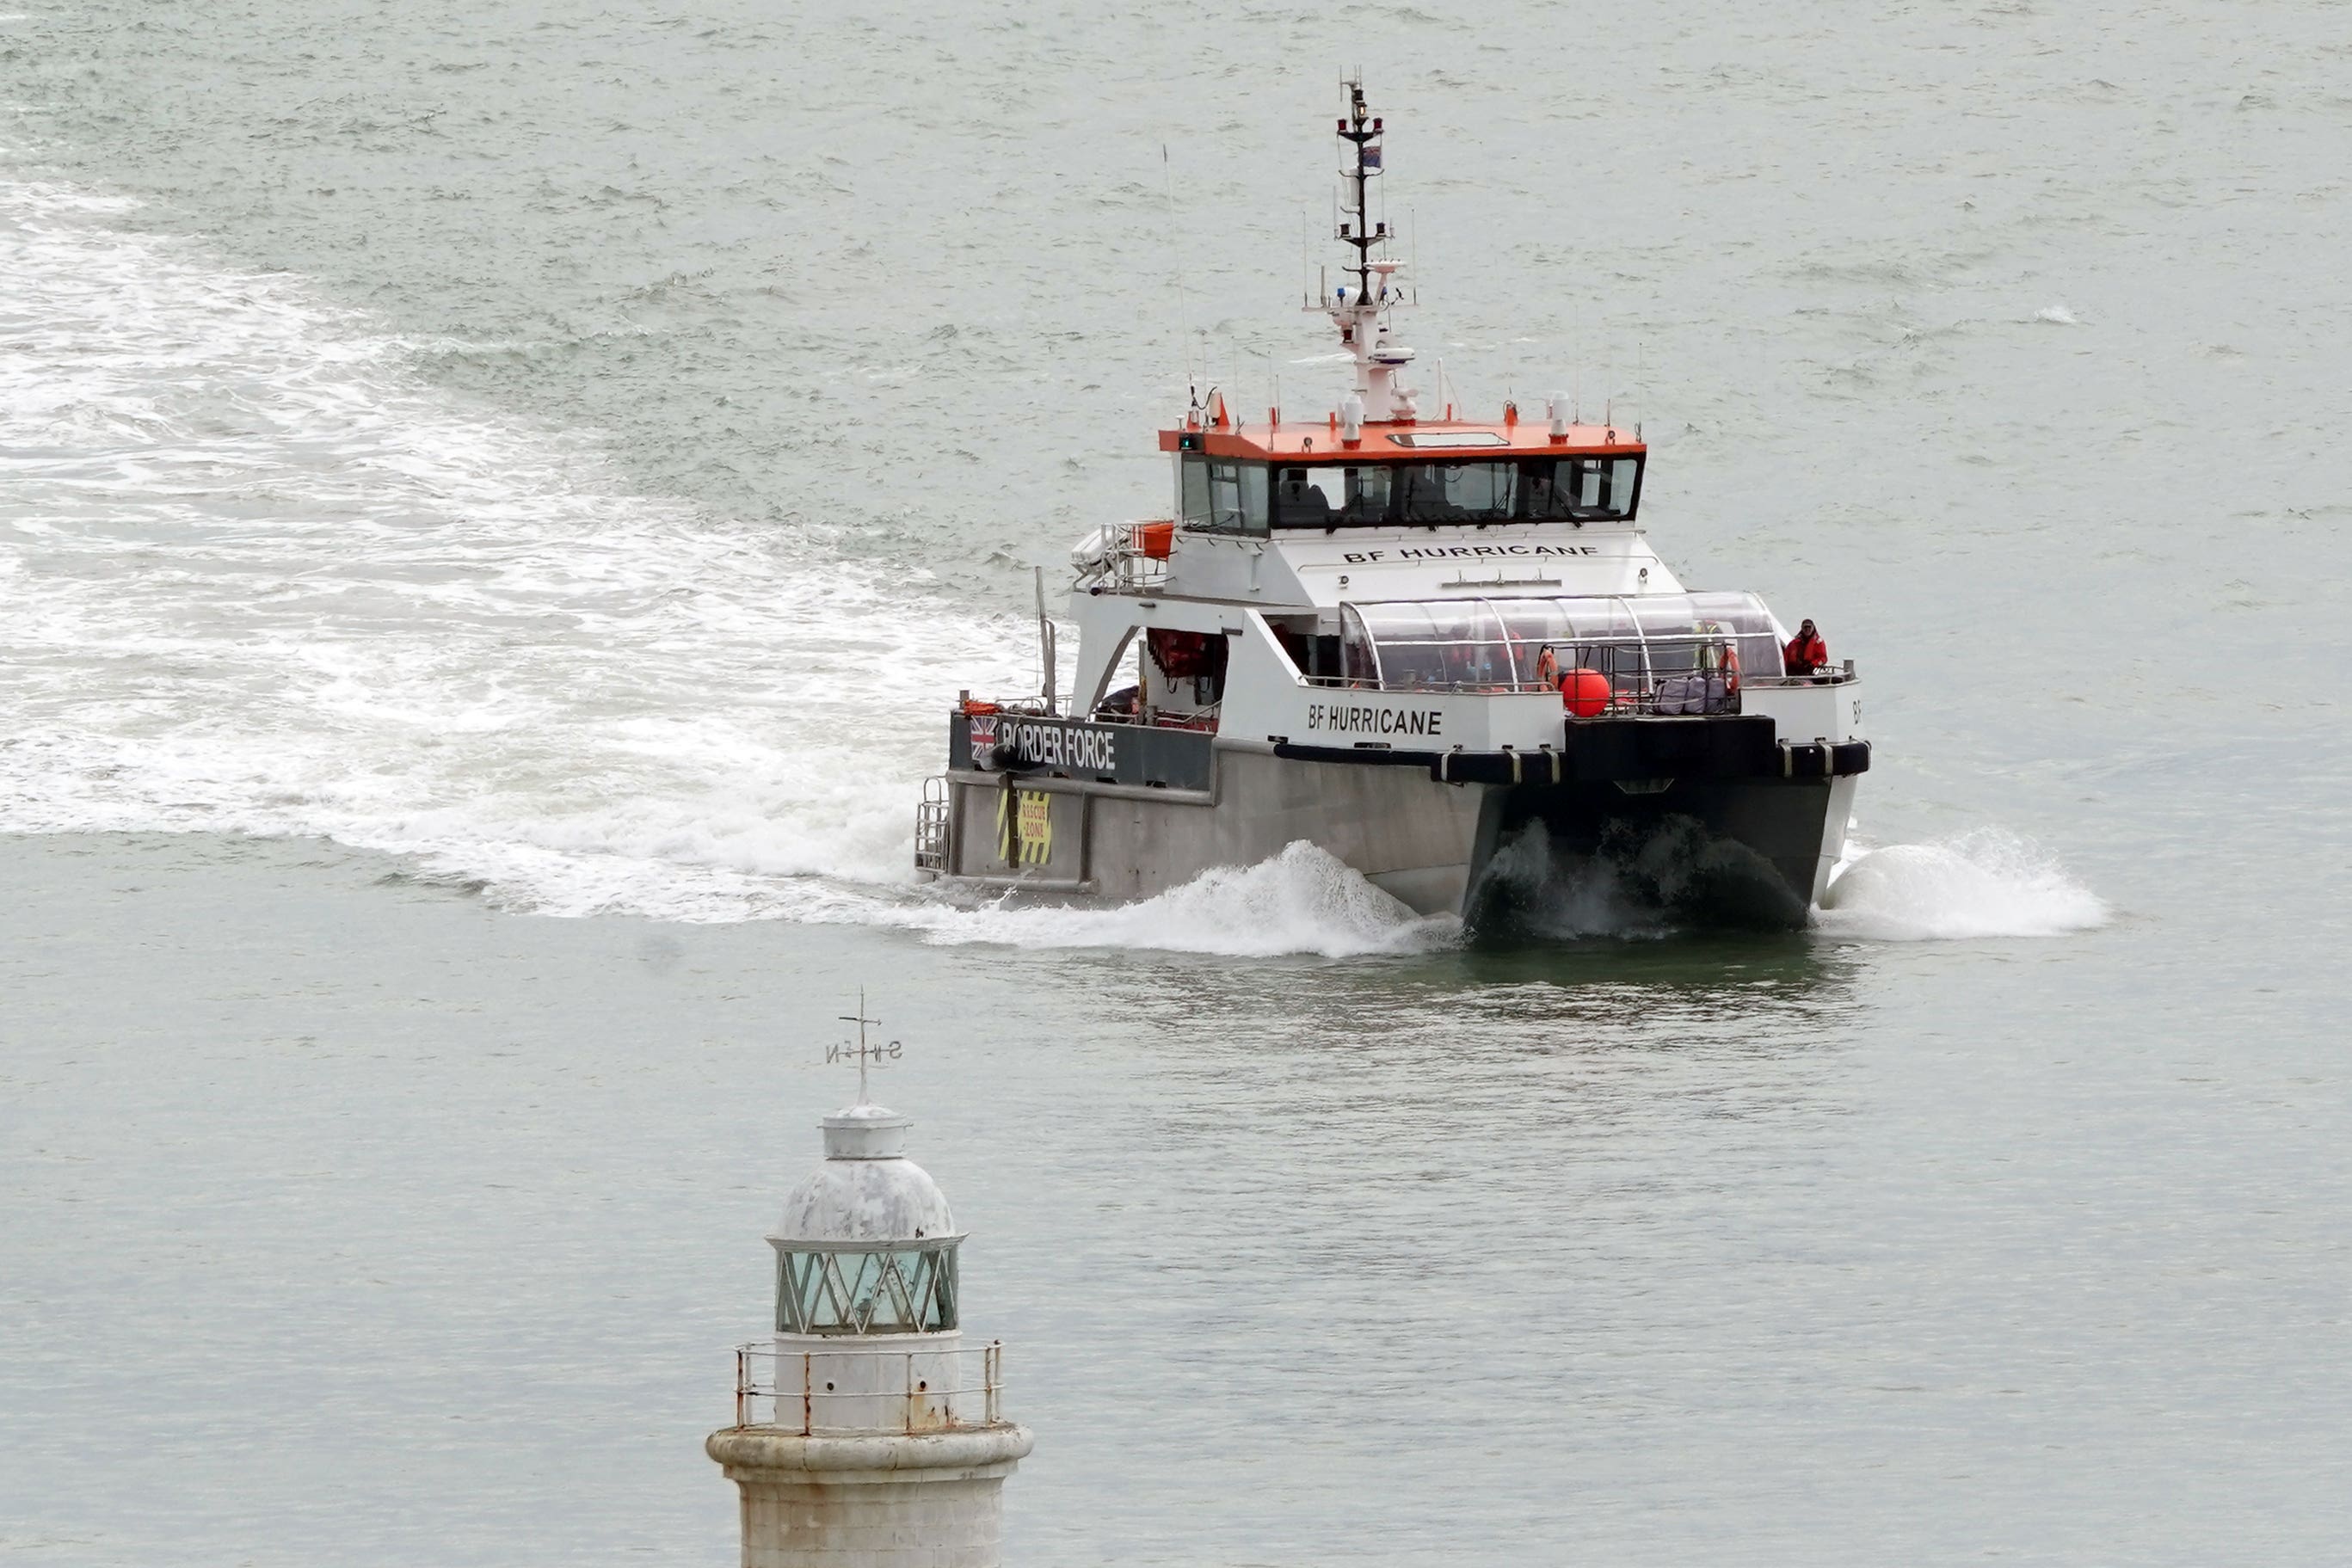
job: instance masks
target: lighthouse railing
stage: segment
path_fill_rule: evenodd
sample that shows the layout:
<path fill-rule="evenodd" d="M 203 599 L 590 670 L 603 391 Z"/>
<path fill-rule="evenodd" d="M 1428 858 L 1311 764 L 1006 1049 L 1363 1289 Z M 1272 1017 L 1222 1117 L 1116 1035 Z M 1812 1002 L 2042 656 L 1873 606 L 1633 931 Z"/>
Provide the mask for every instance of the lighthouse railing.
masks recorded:
<path fill-rule="evenodd" d="M 1003 1425 L 1003 1364 L 1001 1340 L 982 1345 L 949 1347 L 860 1345 L 837 1349 L 782 1350 L 771 1343 L 752 1342 L 735 1346 L 735 1427 L 774 1427 L 805 1436 L 865 1432 L 927 1433 Z"/>

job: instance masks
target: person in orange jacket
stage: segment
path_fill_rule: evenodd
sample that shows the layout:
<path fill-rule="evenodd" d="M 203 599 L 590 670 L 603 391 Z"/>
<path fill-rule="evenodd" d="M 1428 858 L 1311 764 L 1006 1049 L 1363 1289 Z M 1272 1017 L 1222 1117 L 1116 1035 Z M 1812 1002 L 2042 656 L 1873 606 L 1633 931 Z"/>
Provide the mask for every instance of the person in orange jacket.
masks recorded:
<path fill-rule="evenodd" d="M 1829 661 L 1826 644 L 1816 630 L 1814 622 L 1810 618 L 1803 620 L 1796 635 L 1790 640 L 1783 649 L 1785 672 L 1791 676 L 1810 676 L 1825 669 Z"/>

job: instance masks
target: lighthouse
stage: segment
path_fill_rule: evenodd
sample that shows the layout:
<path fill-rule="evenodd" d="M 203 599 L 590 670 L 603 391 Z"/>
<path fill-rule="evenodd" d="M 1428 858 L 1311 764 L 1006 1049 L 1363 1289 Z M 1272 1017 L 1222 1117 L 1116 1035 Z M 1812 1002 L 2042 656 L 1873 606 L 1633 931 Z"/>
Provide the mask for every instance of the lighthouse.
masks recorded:
<path fill-rule="evenodd" d="M 995 1568 L 999 1564 L 1003 1482 L 1032 1448 L 1032 1434 L 1002 1416 L 1003 1345 L 964 1340 L 957 1266 L 961 1240 L 942 1191 L 906 1154 L 911 1120 L 866 1099 L 866 1059 L 891 1049 L 866 1047 L 861 1020 L 859 1102 L 822 1120 L 824 1159 L 788 1197 L 773 1235 L 776 1284 L 773 1338 L 737 1347 L 736 1425 L 710 1434 L 705 1449 L 740 1490 L 742 1568 Z"/>

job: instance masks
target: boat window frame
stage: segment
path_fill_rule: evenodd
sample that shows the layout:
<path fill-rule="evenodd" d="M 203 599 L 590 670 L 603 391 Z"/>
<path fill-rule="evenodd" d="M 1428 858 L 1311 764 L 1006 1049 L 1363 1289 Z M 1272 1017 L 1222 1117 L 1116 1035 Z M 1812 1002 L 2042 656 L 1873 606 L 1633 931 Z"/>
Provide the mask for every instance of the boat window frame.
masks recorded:
<path fill-rule="evenodd" d="M 1280 458 L 1241 465 L 1266 474 L 1262 526 L 1253 537 L 1318 530 L 1475 528 L 1563 522 L 1580 528 L 1589 523 L 1635 523 L 1646 479 L 1646 454 L 1584 453 L 1483 455 L 1463 462 L 1366 459 L 1357 455 Z M 1412 497 L 1420 489 L 1407 471 L 1460 469 L 1481 464 L 1512 467 L 1510 511 L 1507 515 L 1455 518 L 1406 517 Z M 1538 484 L 1554 484 L 1559 464 L 1585 465 L 1601 476 L 1601 496 L 1593 506 L 1577 502 L 1561 513 L 1539 516 L 1535 510 Z M 1320 516 L 1286 517 L 1285 491 L 1294 486 L 1283 476 L 1295 469 L 1315 476 L 1337 471 L 1344 476 L 1338 490 L 1349 499 L 1337 508 L 1329 505 L 1331 487 L 1306 481 L 1322 503 Z M 1372 473 L 1385 479 L 1387 491 L 1377 517 L 1349 517 Z M 1622 511 L 1614 508 L 1615 490 L 1622 486 L 1627 492 Z M 1189 521 L 1187 527 L 1219 532 L 1234 531 Z"/>
<path fill-rule="evenodd" d="M 1186 452 L 1179 455 L 1176 476 L 1175 516 L 1189 528 L 1203 528 L 1208 526 L 1210 516 L 1208 459 L 1204 453 Z"/>
<path fill-rule="evenodd" d="M 1187 531 L 1244 538 L 1266 538 L 1269 531 L 1270 493 L 1274 479 L 1271 464 L 1186 452 L 1179 457 L 1177 499 L 1179 515 Z"/>

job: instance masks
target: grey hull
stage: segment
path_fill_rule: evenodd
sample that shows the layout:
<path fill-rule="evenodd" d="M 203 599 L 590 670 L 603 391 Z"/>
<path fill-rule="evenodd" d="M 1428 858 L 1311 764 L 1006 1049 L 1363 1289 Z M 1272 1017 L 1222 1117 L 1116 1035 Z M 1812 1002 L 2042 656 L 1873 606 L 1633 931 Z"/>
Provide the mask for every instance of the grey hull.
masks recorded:
<path fill-rule="evenodd" d="M 1206 789 L 1174 789 L 1027 774 L 958 771 L 948 774 L 949 821 L 943 873 L 949 880 L 1072 901 L 1129 903 L 1185 884 L 1211 868 L 1256 865 L 1299 840 L 1315 843 L 1420 914 L 1454 913 L 1474 921 L 1507 907 L 1508 889 L 1490 887 L 1483 873 L 1497 852 L 1537 828 L 1559 853 L 1605 853 L 1630 836 L 1681 831 L 1714 846 L 1696 883 L 1675 888 L 1677 897 L 1724 901 L 1735 919 L 1765 923 L 1801 923 L 1842 846 L 1852 779 L 1689 779 L 1632 794 L 1612 783 L 1501 784 L 1439 782 L 1422 768 L 1280 758 L 1263 748 L 1218 745 Z"/>

